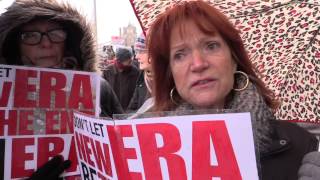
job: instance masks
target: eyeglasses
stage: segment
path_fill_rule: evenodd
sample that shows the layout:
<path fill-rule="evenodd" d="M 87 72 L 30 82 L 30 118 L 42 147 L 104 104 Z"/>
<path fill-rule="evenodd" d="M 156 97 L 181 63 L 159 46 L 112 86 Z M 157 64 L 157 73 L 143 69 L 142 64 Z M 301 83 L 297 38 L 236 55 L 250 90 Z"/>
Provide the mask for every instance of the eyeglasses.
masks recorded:
<path fill-rule="evenodd" d="M 46 32 L 32 31 L 25 31 L 21 33 L 20 37 L 23 44 L 32 45 L 36 45 L 40 43 L 44 35 L 46 35 L 52 44 L 53 43 L 59 43 L 64 42 L 67 36 L 67 33 L 62 29 L 54 29 Z"/>

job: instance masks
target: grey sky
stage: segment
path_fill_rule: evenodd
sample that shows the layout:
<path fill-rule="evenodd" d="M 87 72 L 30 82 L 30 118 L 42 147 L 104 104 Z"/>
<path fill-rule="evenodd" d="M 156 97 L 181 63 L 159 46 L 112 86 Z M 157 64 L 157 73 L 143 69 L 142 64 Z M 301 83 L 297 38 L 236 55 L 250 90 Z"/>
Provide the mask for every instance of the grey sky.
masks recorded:
<path fill-rule="evenodd" d="M 130 23 L 137 27 L 137 32 L 141 34 L 141 29 L 138 21 L 134 13 L 129 0 L 96 0 L 97 22 L 98 43 L 104 43 L 110 41 L 110 37 L 114 35 L 119 35 L 119 28 L 126 26 Z M 67 0 L 72 4 L 76 6 L 80 11 L 85 14 L 88 19 L 93 22 L 94 20 L 94 0 Z M 15 0 L 0 0 L 0 13 L 4 12 L 6 7 L 7 7 Z"/>

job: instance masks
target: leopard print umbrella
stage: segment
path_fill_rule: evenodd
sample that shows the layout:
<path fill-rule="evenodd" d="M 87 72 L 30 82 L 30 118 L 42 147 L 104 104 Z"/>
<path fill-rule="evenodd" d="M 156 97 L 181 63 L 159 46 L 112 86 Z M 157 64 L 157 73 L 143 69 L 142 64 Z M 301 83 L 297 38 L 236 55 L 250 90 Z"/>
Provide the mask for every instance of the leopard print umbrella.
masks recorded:
<path fill-rule="evenodd" d="M 240 31 L 251 60 L 261 76 L 262 79 L 271 90 L 275 92 L 281 103 L 280 107 L 275 114 L 278 119 L 285 120 L 293 120 L 315 122 L 320 122 L 320 31 L 320 0 L 213 0 L 206 0 L 211 4 L 228 16 L 235 26 Z M 180 0 L 163 0 L 159 1 L 151 0 L 129 0 L 144 31 L 148 29 L 150 25 L 160 13 L 182 1 Z"/>

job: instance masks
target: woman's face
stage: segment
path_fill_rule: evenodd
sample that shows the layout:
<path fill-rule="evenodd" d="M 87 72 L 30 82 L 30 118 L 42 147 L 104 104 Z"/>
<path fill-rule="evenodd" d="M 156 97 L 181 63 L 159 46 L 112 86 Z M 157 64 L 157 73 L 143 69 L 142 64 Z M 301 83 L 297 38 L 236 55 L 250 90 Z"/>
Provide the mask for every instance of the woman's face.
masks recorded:
<path fill-rule="evenodd" d="M 57 68 L 61 67 L 61 62 L 63 57 L 65 45 L 64 41 L 59 43 L 53 42 L 49 39 L 48 34 L 42 36 L 41 41 L 37 44 L 32 45 L 23 43 L 20 39 L 20 47 L 21 57 L 23 62 L 29 62 L 35 66 L 42 67 L 53 67 Z M 58 23 L 52 22 L 45 20 L 37 20 L 23 26 L 21 30 L 25 38 L 30 38 L 34 37 L 34 32 L 38 32 L 42 33 L 51 32 L 51 36 L 58 39 L 60 35 L 61 37 L 61 32 L 59 32 L 62 28 Z M 58 30 L 57 32 L 54 30 Z"/>
<path fill-rule="evenodd" d="M 236 70 L 236 63 L 233 61 L 230 50 L 228 46 L 220 34 L 216 33 L 212 35 L 207 35 L 200 31 L 199 29 L 193 21 L 187 21 L 183 24 L 185 25 L 183 31 L 185 34 L 181 36 L 179 27 L 174 27 L 172 33 L 170 40 L 170 65 L 176 88 L 181 97 L 196 108 L 223 108 L 226 97 L 233 87 L 234 81 L 234 73 Z"/>
<path fill-rule="evenodd" d="M 149 70 L 151 66 L 151 65 L 148 61 L 148 55 L 146 50 L 144 51 L 137 52 L 136 57 L 139 63 L 139 66 L 140 70 Z"/>

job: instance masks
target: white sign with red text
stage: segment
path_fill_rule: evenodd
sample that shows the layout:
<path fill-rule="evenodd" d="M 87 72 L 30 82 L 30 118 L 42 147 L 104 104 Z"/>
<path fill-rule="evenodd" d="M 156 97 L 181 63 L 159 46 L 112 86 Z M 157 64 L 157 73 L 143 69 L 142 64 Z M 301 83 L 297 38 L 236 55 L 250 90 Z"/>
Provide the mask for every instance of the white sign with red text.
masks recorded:
<path fill-rule="evenodd" d="M 99 179 L 111 179 L 128 180 L 132 179 L 151 180 L 165 180 L 169 179 L 194 180 L 214 180 L 219 179 L 223 180 L 227 179 L 234 180 L 243 179 L 258 180 L 254 143 L 252 129 L 250 114 L 246 113 L 215 114 L 161 117 L 127 120 L 117 120 L 111 121 L 94 118 L 80 113 L 75 113 L 74 116 L 75 141 L 82 179 L 86 180 Z"/>
<path fill-rule="evenodd" d="M 100 107 L 99 103 L 100 95 L 100 78 L 98 74 L 94 73 L 53 69 L 18 66 L 0 65 L 0 153 L 0 172 L 0 178 L 9 179 L 19 179 L 29 177 L 37 168 L 41 166 L 54 156 L 59 154 L 64 156 L 65 159 L 69 159 L 73 162 L 65 175 L 67 176 L 79 174 L 73 134 L 73 110 L 77 110 L 83 112 L 93 115 L 98 116 Z"/>

